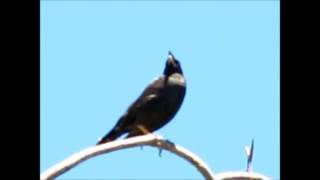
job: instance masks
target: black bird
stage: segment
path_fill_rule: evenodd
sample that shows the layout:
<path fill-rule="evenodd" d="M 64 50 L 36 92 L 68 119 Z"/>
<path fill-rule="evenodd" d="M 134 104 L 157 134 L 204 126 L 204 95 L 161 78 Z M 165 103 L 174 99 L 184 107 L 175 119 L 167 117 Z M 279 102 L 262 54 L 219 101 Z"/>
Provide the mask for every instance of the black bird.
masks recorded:
<path fill-rule="evenodd" d="M 185 95 L 186 89 L 186 82 L 183 76 L 183 73 L 179 62 L 173 55 L 169 50 L 169 54 L 166 62 L 165 67 L 163 74 L 151 83 L 143 92 L 138 98 L 127 110 L 120 118 L 116 124 L 113 129 L 100 140 L 97 145 L 109 142 L 114 140 L 126 133 L 128 133 L 127 138 L 141 135 L 145 134 L 150 133 L 162 127 L 170 121 L 175 115 L 179 109 L 183 101 Z"/>

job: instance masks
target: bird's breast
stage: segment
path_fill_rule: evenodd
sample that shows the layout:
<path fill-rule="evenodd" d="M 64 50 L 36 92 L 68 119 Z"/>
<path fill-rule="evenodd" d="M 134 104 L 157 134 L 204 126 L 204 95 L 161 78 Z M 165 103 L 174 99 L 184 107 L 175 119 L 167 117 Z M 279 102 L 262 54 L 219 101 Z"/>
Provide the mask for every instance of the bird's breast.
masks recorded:
<path fill-rule="evenodd" d="M 175 85 L 181 86 L 185 86 L 186 84 L 186 82 L 183 76 L 177 73 L 175 73 L 168 77 L 168 81 L 167 82 L 169 86 L 172 85 L 177 86 Z"/>
<path fill-rule="evenodd" d="M 143 93 L 130 109 L 131 113 L 128 113 L 132 115 L 135 124 L 142 124 L 147 130 L 153 131 L 161 127 L 170 121 L 175 115 L 179 109 L 183 101 L 185 95 L 186 87 L 186 82 L 181 74 L 175 73 L 168 77 L 162 76 L 153 82 Z"/>

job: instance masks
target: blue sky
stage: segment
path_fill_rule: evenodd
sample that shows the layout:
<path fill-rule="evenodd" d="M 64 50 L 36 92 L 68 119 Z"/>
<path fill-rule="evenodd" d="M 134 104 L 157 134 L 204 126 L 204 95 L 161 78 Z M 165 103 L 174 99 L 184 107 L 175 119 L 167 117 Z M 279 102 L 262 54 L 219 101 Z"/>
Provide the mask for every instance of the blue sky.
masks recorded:
<path fill-rule="evenodd" d="M 154 78 L 162 73 L 169 49 L 180 60 L 187 82 L 187 93 L 181 109 L 170 123 L 156 132 L 175 143 L 189 149 L 206 162 L 214 173 L 229 171 L 245 170 L 246 166 L 245 146 L 250 144 L 252 137 L 255 141 L 255 150 L 253 160 L 253 171 L 279 179 L 279 23 L 279 1 L 118 1 L 41 1 L 41 88 L 40 171 L 42 172 L 73 154 L 96 143 L 98 138 L 106 134 L 114 125 L 120 116 Z M 168 152 L 163 152 L 161 159 L 156 148 L 144 147 L 124 150 L 96 157 L 81 164 L 62 175 L 57 179 L 106 179 L 129 178 L 148 179 L 155 178 L 160 179 L 187 178 L 202 179 L 201 174 L 187 162 Z"/>

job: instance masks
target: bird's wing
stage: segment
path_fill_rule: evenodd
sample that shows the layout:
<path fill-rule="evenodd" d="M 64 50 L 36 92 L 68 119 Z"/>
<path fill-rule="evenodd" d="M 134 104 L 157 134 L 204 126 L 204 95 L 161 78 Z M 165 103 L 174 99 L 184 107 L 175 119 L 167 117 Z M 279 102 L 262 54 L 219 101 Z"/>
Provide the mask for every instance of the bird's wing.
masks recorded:
<path fill-rule="evenodd" d="M 140 111 L 138 110 L 143 109 L 146 107 L 152 106 L 152 105 L 157 102 L 162 98 L 158 95 L 162 94 L 158 92 L 160 92 L 163 87 L 164 89 L 164 83 L 165 79 L 164 76 L 161 76 L 156 79 L 150 84 L 147 87 L 133 104 L 129 107 L 129 111 Z"/>
<path fill-rule="evenodd" d="M 161 76 L 156 79 L 150 84 L 147 87 L 142 93 L 129 107 L 123 116 L 122 115 L 117 123 L 116 127 L 123 128 L 124 128 L 124 125 L 129 126 L 127 125 L 131 124 L 135 122 L 135 116 L 139 113 L 144 111 L 149 108 L 151 108 L 155 105 L 159 104 L 161 97 L 159 97 L 159 92 L 163 86 L 164 80 L 164 78 L 165 77 Z"/>

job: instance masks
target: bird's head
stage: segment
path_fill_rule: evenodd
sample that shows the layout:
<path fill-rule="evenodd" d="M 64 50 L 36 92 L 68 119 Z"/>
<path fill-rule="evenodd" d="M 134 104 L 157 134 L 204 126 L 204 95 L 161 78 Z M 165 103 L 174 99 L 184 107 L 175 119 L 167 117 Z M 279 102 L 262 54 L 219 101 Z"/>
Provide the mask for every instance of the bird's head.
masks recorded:
<path fill-rule="evenodd" d="M 183 74 L 179 61 L 175 58 L 171 52 L 169 50 L 168 57 L 166 63 L 165 69 L 164 71 L 164 75 L 168 76 L 175 73 Z"/>

